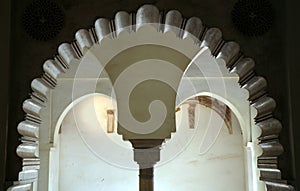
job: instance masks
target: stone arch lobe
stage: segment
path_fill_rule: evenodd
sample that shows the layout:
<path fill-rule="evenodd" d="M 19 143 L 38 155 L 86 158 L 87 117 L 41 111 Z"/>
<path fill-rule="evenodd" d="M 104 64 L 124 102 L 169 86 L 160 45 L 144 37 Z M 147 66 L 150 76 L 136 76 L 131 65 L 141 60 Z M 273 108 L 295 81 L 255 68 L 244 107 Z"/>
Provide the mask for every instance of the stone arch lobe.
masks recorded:
<path fill-rule="evenodd" d="M 207 47 L 216 58 L 223 61 L 231 74 L 238 76 L 238 80 L 241 87 L 249 92 L 249 96 L 248 100 L 251 107 L 251 113 L 253 118 L 252 125 L 258 127 L 261 131 L 260 135 L 252 141 L 259 145 L 263 152 L 257 159 L 257 164 L 260 171 L 260 179 L 266 183 L 266 187 L 268 191 L 277 190 L 294 190 L 294 188 L 281 179 L 281 173 L 277 166 L 277 157 L 283 152 L 283 148 L 277 139 L 281 129 L 281 123 L 273 117 L 272 113 L 276 105 L 275 100 L 266 94 L 266 80 L 262 77 L 254 75 L 254 68 L 255 64 L 252 58 L 248 58 L 240 53 L 239 45 L 234 42 L 225 42 L 222 38 L 222 32 L 216 28 L 205 28 L 199 18 L 193 17 L 187 19 L 182 17 L 179 11 L 170 10 L 165 16 L 164 23 L 161 23 L 159 10 L 154 5 L 144 5 L 138 9 L 136 15 L 123 12 L 119 12 L 115 15 L 115 19 L 111 21 L 103 18 L 96 20 L 94 27 L 88 30 L 82 29 L 75 34 L 76 41 L 70 44 L 66 43 L 59 46 L 57 55 L 52 59 L 46 61 L 43 66 L 44 72 L 42 77 L 33 80 L 31 85 L 33 92 L 30 98 L 24 101 L 23 105 L 23 109 L 26 114 L 25 120 L 19 123 L 18 130 L 22 136 L 22 142 L 17 149 L 17 153 L 23 160 L 23 168 L 19 174 L 19 180 L 7 190 L 19 191 L 24 190 L 37 189 L 37 180 L 39 176 L 39 170 L 40 158 L 39 151 L 41 145 L 50 139 L 42 133 L 46 130 L 40 128 L 49 111 L 49 95 L 51 91 L 54 91 L 58 84 L 58 79 L 60 75 L 68 73 L 72 59 L 80 59 L 84 56 L 88 49 L 94 45 L 103 41 L 107 38 L 117 38 L 123 31 L 132 32 L 138 31 L 145 23 L 153 23 L 150 25 L 163 33 L 163 34 L 172 33 L 183 39 L 190 39 L 190 43 L 194 43 L 201 48 Z M 183 30 L 175 30 L 179 28 Z"/>

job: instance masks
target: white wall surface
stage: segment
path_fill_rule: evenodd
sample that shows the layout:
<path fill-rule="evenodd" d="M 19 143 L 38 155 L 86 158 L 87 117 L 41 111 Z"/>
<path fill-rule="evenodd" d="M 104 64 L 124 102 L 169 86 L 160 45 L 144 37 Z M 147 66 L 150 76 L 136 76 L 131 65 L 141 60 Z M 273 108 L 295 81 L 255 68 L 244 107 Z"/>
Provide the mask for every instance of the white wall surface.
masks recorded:
<path fill-rule="evenodd" d="M 155 191 L 162 191 L 166 190 L 179 191 L 183 191 L 187 190 L 196 191 L 200 190 L 207 191 L 245 191 L 246 189 L 245 181 L 244 150 L 242 144 L 242 137 L 240 128 L 236 118 L 232 115 L 233 134 L 230 135 L 226 126 L 220 116 L 210 109 L 204 106 L 198 105 L 196 111 L 196 120 L 198 120 L 197 130 L 191 141 L 183 152 L 178 155 L 175 159 L 163 165 L 159 166 L 155 169 Z M 208 128 L 214 128 L 219 125 L 223 125 L 216 140 L 207 152 L 203 154 L 200 154 L 200 146 Z M 185 113 L 184 115 L 177 113 L 177 118 L 182 118 L 182 123 L 179 127 L 179 132 L 172 137 L 183 136 L 183 130 L 192 131 L 188 129 L 188 117 L 186 114 L 187 106 L 183 106 L 181 112 Z M 172 138 L 169 143 L 165 144 L 172 144 Z M 162 155 L 164 155 L 164 150 L 162 150 Z"/>
<path fill-rule="evenodd" d="M 203 106 L 197 106 L 196 113 L 196 118 L 198 122 L 196 129 L 189 129 L 187 111 L 187 105 L 184 105 L 177 114 L 177 132 L 173 134 L 171 139 L 166 141 L 162 147 L 161 156 L 161 162 L 156 165 L 154 183 L 155 191 L 183 191 L 187 190 L 194 191 L 202 190 L 209 191 L 245 191 L 245 185 L 244 150 L 242 144 L 242 137 L 239 125 L 235 117 L 233 115 L 233 134 L 229 135 L 227 127 L 222 122 L 223 120 L 213 111 Z M 75 122 L 73 113 L 71 112 L 66 116 L 62 124 L 60 138 L 59 187 L 59 191 L 80 191 L 84 190 L 111 191 L 131 191 L 138 190 L 138 170 L 121 168 L 102 160 L 89 149 L 81 137 L 76 125 L 99 126 L 99 123 L 92 119 L 91 108 L 94 103 L 100 104 L 104 103 L 103 99 L 95 100 L 90 98 L 75 106 L 80 112 L 80 116 L 77 116 Z M 222 126 L 220 133 L 210 149 L 204 154 L 200 154 L 200 145 L 204 138 L 205 133 L 207 129 L 216 127 L 221 124 Z M 133 160 L 133 153 L 128 142 L 123 142 L 120 136 L 115 133 L 108 136 L 117 144 L 123 144 L 123 147 L 127 149 L 129 154 L 123 156 L 122 153 L 113 153 L 127 160 Z M 99 119 L 100 123 L 106 124 L 105 115 L 99 114 L 96 115 L 103 119 Z M 99 140 L 99 147 L 110 149 L 110 145 L 106 143 L 101 144 L 101 140 Z M 101 109 L 105 109 L 110 104 L 104 104 L 95 111 L 101 113 Z M 112 154 L 115 150 L 109 150 Z"/>

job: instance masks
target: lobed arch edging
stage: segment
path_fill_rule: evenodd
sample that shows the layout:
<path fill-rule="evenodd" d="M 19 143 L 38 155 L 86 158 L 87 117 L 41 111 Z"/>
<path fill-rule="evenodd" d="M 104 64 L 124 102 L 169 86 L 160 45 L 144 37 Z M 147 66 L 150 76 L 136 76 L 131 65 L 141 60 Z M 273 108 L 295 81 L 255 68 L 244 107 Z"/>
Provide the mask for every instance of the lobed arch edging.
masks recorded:
<path fill-rule="evenodd" d="M 159 24 L 159 30 L 165 33 L 173 30 L 171 25 L 182 29 L 182 33 L 177 34 L 181 39 L 190 38 L 201 47 L 208 47 L 216 58 L 224 60 L 229 71 L 238 75 L 240 87 L 249 92 L 249 101 L 251 108 L 251 113 L 255 114 L 255 125 L 261 129 L 261 133 L 257 140 L 259 145 L 262 149 L 262 154 L 257 160 L 258 167 L 260 170 L 260 179 L 265 182 L 268 191 L 277 190 L 287 191 L 295 189 L 285 181 L 281 179 L 281 173 L 277 165 L 277 157 L 283 152 L 283 148 L 277 139 L 282 127 L 281 123 L 273 117 L 272 113 L 275 108 L 276 104 L 275 100 L 266 94 L 266 80 L 262 77 L 254 75 L 254 68 L 255 64 L 253 59 L 246 57 L 240 52 L 240 48 L 238 44 L 234 42 L 225 42 L 222 38 L 222 32 L 217 28 L 208 28 L 203 25 L 201 20 L 197 17 L 183 18 L 180 12 L 176 10 L 168 11 L 165 15 L 152 5 L 144 5 L 138 9 L 137 13 L 129 13 L 122 11 L 118 12 L 113 20 L 101 18 L 95 21 L 95 27 L 88 30 L 82 29 L 76 32 L 74 42 L 61 44 L 58 49 L 58 54 L 52 59 L 46 61 L 43 66 L 44 72 L 43 76 L 33 80 L 31 86 L 33 91 L 30 98 L 24 101 L 23 105 L 23 109 L 26 114 L 25 120 L 19 123 L 18 128 L 19 133 L 23 136 L 20 144 L 17 149 L 17 155 L 23 159 L 23 167 L 19 174 L 19 180 L 7 190 L 21 191 L 22 190 L 37 190 L 36 184 L 39 172 L 40 164 L 39 150 L 44 138 L 49 141 L 49 137 L 41 137 L 40 127 L 43 123 L 43 119 L 45 113 L 49 112 L 49 102 L 48 98 L 51 90 L 55 90 L 57 83 L 57 79 L 60 74 L 67 72 L 73 59 L 80 59 L 93 44 L 97 43 L 106 38 L 105 35 L 112 34 L 111 38 L 116 38 L 118 34 L 128 26 L 132 25 L 138 27 L 146 23 L 151 23 L 166 24 L 162 28 Z M 179 31 L 172 31 L 176 33 Z"/>

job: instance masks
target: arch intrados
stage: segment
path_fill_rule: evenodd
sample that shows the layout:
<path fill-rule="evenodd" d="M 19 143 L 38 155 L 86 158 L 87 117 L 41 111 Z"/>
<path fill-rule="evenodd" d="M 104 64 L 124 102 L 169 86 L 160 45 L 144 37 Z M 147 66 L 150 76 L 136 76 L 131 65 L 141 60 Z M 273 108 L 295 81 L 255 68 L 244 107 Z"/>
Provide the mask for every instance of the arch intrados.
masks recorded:
<path fill-rule="evenodd" d="M 200 46 L 205 46 L 209 48 L 213 54 L 219 59 L 223 59 L 231 73 L 236 73 L 239 77 L 239 82 L 243 82 L 243 88 L 249 92 L 249 103 L 251 107 L 251 114 L 255 113 L 253 117 L 253 121 L 262 131 L 260 139 L 254 140 L 263 150 L 261 161 L 265 159 L 277 157 L 282 151 L 282 147 L 279 142 L 265 142 L 260 140 L 268 140 L 269 134 L 277 136 L 281 128 L 280 122 L 272 117 L 272 112 L 275 107 L 275 100 L 266 96 L 265 91 L 266 82 L 264 78 L 257 76 L 253 76 L 254 62 L 252 59 L 241 56 L 239 52 L 239 46 L 233 42 L 229 42 L 225 43 L 222 39 L 222 35 L 219 29 L 213 28 L 205 30 L 200 19 L 194 17 L 187 19 L 184 26 L 177 20 L 184 20 L 178 11 L 170 11 L 166 14 L 165 21 L 166 26 L 162 31 L 167 32 L 172 31 L 172 27 L 168 28 L 167 26 L 174 26 L 182 29 L 187 32 L 180 33 L 181 38 L 189 38 L 191 34 L 200 38 Z M 125 12 L 118 12 L 115 17 L 115 28 L 117 32 L 110 31 L 109 25 L 109 21 L 104 19 L 98 19 L 95 24 L 95 28 L 88 30 L 80 30 L 75 34 L 76 42 L 69 44 L 63 44 L 58 48 L 59 55 L 55 56 L 54 60 L 49 60 L 45 62 L 44 67 L 45 75 L 41 78 L 33 80 L 32 85 L 33 93 L 31 99 L 26 100 L 23 105 L 23 109 L 27 113 L 25 121 L 20 123 L 18 127 L 19 132 L 24 136 L 30 137 L 34 140 L 39 140 L 38 133 L 41 122 L 41 111 L 43 107 L 43 103 L 47 103 L 47 98 L 50 90 L 55 88 L 57 83 L 56 79 L 60 73 L 66 72 L 69 65 L 72 59 L 82 57 L 85 51 L 95 43 L 102 40 L 107 34 L 112 32 L 116 35 L 121 31 L 123 27 L 133 23 L 129 23 L 131 16 Z M 270 169 L 265 166 L 265 163 L 258 162 L 261 167 L 260 174 L 267 186 L 267 190 L 277 189 L 278 190 L 293 190 L 292 186 L 282 183 L 281 179 L 273 179 L 274 173 L 278 173 L 279 169 Z M 13 186 L 8 190 L 24 190 L 37 189 L 36 182 L 38 175 L 38 171 L 30 169 L 28 170 L 22 170 L 19 175 L 19 183 Z M 157 8 L 151 5 L 143 5 L 137 12 L 136 18 L 137 26 L 147 23 L 159 23 L 159 12 Z M 17 154 L 25 160 L 39 159 L 38 155 L 35 150 L 39 148 L 35 141 L 29 144 L 31 147 L 23 143 L 17 148 Z M 226 100 L 223 100 L 224 103 L 230 107 L 230 103 L 226 103 Z M 233 113 L 235 109 L 231 106 Z"/>

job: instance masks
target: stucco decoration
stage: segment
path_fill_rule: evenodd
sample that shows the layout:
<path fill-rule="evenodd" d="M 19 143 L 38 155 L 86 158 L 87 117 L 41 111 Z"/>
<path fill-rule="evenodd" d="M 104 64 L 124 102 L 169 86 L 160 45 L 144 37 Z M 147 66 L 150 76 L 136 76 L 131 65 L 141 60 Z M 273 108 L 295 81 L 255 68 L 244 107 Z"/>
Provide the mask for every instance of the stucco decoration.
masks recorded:
<path fill-rule="evenodd" d="M 64 25 L 64 19 L 65 15 L 59 4 L 54 1 L 40 0 L 35 0 L 27 6 L 23 14 L 22 21 L 23 27 L 29 36 L 36 40 L 45 41 L 49 40 L 57 36 L 62 29 Z"/>
<path fill-rule="evenodd" d="M 269 30 L 272 26 L 274 18 L 274 12 L 271 1 L 266 0 L 238 0 L 233 9 L 231 13 L 233 23 L 237 29 L 238 30 L 243 34 L 249 36 L 260 36 L 264 34 L 269 31 Z"/>
<path fill-rule="evenodd" d="M 19 179 L 8 191 L 51 190 L 51 176 L 49 176 L 49 167 L 55 148 L 55 135 L 58 128 L 56 127 L 67 107 L 72 106 L 74 100 L 91 93 L 88 88 L 83 89 L 74 96 L 73 90 L 75 81 L 80 82 L 80 78 L 75 78 L 78 68 L 84 59 L 88 59 L 91 52 L 100 59 L 107 59 L 106 54 L 110 52 L 109 47 L 114 51 L 129 46 L 135 46 L 155 42 L 181 51 L 193 58 L 205 60 L 215 64 L 219 69 L 219 73 L 227 78 L 221 79 L 225 89 L 229 88 L 225 96 L 221 93 L 219 88 L 210 89 L 201 85 L 201 81 L 197 80 L 198 72 L 188 72 L 192 65 L 186 69 L 178 91 L 184 93 L 175 100 L 177 105 L 195 96 L 209 96 L 224 102 L 237 116 L 241 124 L 244 138 L 244 144 L 249 150 L 250 177 L 252 187 L 247 189 L 259 191 L 265 190 L 272 191 L 279 190 L 284 191 L 295 190 L 281 178 L 281 173 L 278 167 L 277 157 L 283 152 L 283 148 L 277 139 L 282 127 L 280 122 L 273 117 L 272 113 L 276 105 L 275 100 L 266 94 L 266 80 L 262 77 L 254 75 L 254 60 L 243 55 L 240 51 L 239 45 L 235 42 L 227 42 L 222 39 L 221 29 L 204 27 L 201 20 L 196 17 L 186 18 L 182 17 L 180 12 L 173 10 L 164 15 L 154 5 L 144 5 L 138 9 L 137 13 L 118 12 L 113 20 L 102 18 L 96 20 L 94 27 L 88 30 L 82 29 L 76 32 L 74 42 L 61 44 L 58 49 L 58 54 L 53 58 L 46 61 L 43 66 L 44 70 L 43 76 L 32 81 L 31 86 L 33 91 L 29 98 L 23 102 L 23 109 L 26 114 L 25 120 L 19 123 L 18 130 L 22 136 L 21 143 L 17 149 L 17 153 L 23 160 L 23 167 L 19 174 Z M 96 91 L 105 94 L 112 93 L 111 82 L 106 78 L 97 76 L 96 81 L 102 84 L 101 88 Z M 188 84 L 193 84 L 196 88 L 192 91 L 186 91 Z M 217 71 L 208 71 L 210 75 L 215 75 Z M 207 62 L 197 62 L 203 64 Z M 187 78 L 188 83 L 184 83 Z"/>

